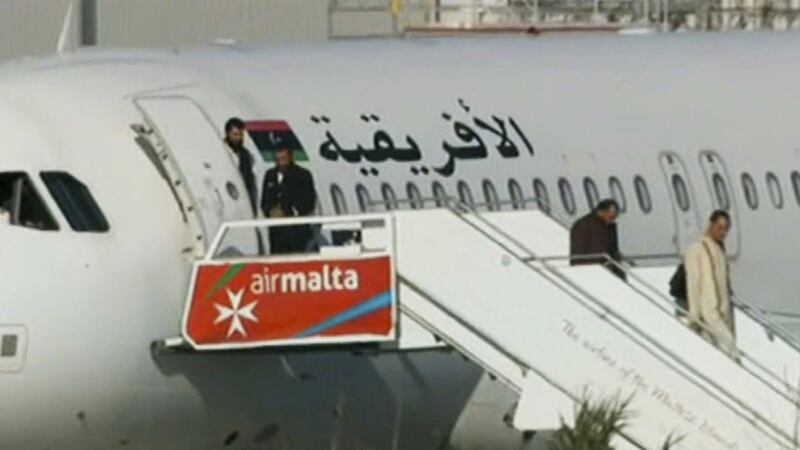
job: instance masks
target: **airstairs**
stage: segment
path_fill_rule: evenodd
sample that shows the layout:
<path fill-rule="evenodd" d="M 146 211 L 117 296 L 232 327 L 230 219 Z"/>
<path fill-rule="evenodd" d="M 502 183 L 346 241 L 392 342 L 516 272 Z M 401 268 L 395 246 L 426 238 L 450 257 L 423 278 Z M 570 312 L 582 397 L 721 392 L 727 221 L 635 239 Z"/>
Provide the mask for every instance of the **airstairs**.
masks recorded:
<path fill-rule="evenodd" d="M 566 253 L 569 233 L 558 221 L 536 209 L 481 213 L 457 204 L 450 208 L 392 211 L 377 215 L 307 219 L 321 230 L 359 229 L 357 240 L 332 251 L 330 243 L 321 242 L 319 253 L 328 258 L 373 258 L 391 255 L 396 326 L 376 340 L 382 350 L 397 351 L 447 344 L 468 357 L 520 395 L 513 417 L 513 426 L 524 431 L 558 428 L 560 415 L 568 415 L 581 397 L 630 399 L 635 418 L 623 436 L 627 448 L 657 448 L 668 435 L 684 436 L 680 449 L 797 449 L 798 409 L 797 384 L 800 379 L 800 347 L 792 335 L 768 322 L 756 309 L 741 305 L 736 314 L 740 359 L 734 360 L 693 331 L 675 313 L 675 306 L 664 290 L 674 267 L 620 268 L 628 279 L 624 281 L 602 266 L 570 266 Z M 234 236 L 233 230 L 299 223 L 295 220 L 225 223 L 204 262 L 217 265 L 237 260 L 221 251 L 226 236 Z M 386 245 L 367 245 L 367 226 L 379 228 Z M 303 262 L 304 256 L 296 256 L 289 263 Z"/>

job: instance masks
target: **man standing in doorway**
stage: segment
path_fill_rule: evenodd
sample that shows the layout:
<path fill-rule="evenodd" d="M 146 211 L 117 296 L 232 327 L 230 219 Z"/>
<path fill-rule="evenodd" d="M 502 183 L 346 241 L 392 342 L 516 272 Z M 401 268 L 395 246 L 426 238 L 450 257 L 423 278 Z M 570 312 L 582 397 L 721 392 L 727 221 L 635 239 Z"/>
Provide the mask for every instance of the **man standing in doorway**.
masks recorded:
<path fill-rule="evenodd" d="M 730 214 L 722 210 L 712 212 L 706 232 L 699 240 L 688 248 L 685 255 L 686 283 L 688 296 L 690 324 L 699 328 L 702 335 L 733 358 L 738 359 L 738 352 L 735 344 L 733 314 L 730 297 L 731 293 L 727 256 L 725 252 L 724 243 L 731 226 Z"/>
<path fill-rule="evenodd" d="M 243 120 L 237 117 L 233 117 L 226 122 L 225 127 L 225 142 L 238 159 L 238 168 L 243 180 L 247 192 L 254 218 L 257 214 L 257 210 L 258 194 L 255 176 L 253 170 L 253 158 L 249 151 L 243 145 L 245 129 L 245 124 Z"/>
<path fill-rule="evenodd" d="M 263 184 L 261 207 L 264 215 L 271 218 L 298 217 L 311 215 L 316 205 L 317 201 L 313 178 L 311 172 L 295 163 L 292 151 L 287 148 L 281 148 L 275 152 L 276 165 L 266 172 Z M 311 225 L 294 225 L 290 226 L 270 227 L 269 232 L 270 250 L 272 254 L 287 253 L 300 253 L 307 250 L 313 234 Z"/>
<path fill-rule="evenodd" d="M 614 199 L 604 199 L 588 214 L 577 220 L 571 228 L 570 237 L 570 265 L 595 264 L 600 264 L 604 265 L 615 274 L 621 278 L 625 279 L 625 273 L 612 262 L 620 263 L 622 259 L 619 248 L 616 222 L 619 214 L 619 205 Z M 610 257 L 611 261 L 606 258 Z"/>

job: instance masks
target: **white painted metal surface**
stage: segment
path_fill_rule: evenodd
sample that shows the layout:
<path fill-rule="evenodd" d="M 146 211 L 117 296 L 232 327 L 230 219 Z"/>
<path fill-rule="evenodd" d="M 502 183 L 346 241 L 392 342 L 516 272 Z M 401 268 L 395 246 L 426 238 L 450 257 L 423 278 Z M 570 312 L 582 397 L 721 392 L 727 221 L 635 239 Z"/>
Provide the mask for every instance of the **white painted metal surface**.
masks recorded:
<path fill-rule="evenodd" d="M 754 359 L 744 359 L 743 364 L 754 372 L 762 374 L 787 394 L 796 395 L 800 382 L 800 351 L 796 345 L 796 339 L 791 333 L 779 334 L 767 327 L 753 315 L 739 307 L 735 312 L 736 335 L 737 345 L 742 352 Z M 568 255 L 569 231 L 540 211 L 484 213 L 492 223 L 514 238 L 518 244 L 525 246 L 539 256 Z M 651 314 L 643 313 L 634 323 L 653 323 L 656 328 L 671 320 L 664 313 L 674 307 L 669 294 L 669 282 L 676 269 L 675 265 L 657 267 L 635 267 L 630 270 L 633 275 L 628 281 L 634 287 L 662 304 L 662 308 L 652 308 Z M 677 341 L 669 340 L 666 344 L 683 353 L 683 347 Z M 567 276 L 578 274 L 582 269 L 562 268 Z M 613 304 L 619 298 L 615 295 L 597 296 L 602 299 L 608 298 Z M 621 284 L 612 277 L 607 277 L 609 282 Z M 693 358 L 699 355 L 689 353 L 685 355 Z M 720 375 L 720 379 L 728 379 L 728 375 Z M 634 305 L 626 303 L 618 304 L 627 307 Z M 652 317 L 661 317 L 661 320 L 652 320 Z M 705 359 L 701 357 L 698 361 L 705 363 Z M 564 266 L 565 260 L 556 265 Z M 778 324 L 769 325 L 779 328 Z M 624 215 L 620 220 L 625 221 Z"/>
<path fill-rule="evenodd" d="M 788 389 L 800 390 L 800 350 L 796 347 L 794 335 L 783 335 L 766 327 L 752 315 L 746 313 L 740 306 L 735 312 L 735 325 L 737 346 L 746 354 L 751 355 L 772 372 L 780 377 Z M 631 272 L 651 286 L 662 290 L 664 295 L 668 295 L 669 281 L 675 271 L 675 267 L 658 267 L 636 268 Z M 743 364 L 751 364 L 746 360 Z M 759 314 L 754 309 L 753 314 Z"/>
<path fill-rule="evenodd" d="M 444 210 L 395 213 L 398 238 L 398 268 L 401 282 L 412 285 L 421 295 L 406 304 L 401 293 L 401 305 L 407 312 L 427 319 L 425 326 L 521 391 L 526 388 L 519 378 L 527 369 L 536 372 L 567 398 L 578 398 L 587 389 L 596 395 L 633 395 L 633 406 L 640 418 L 631 426 L 630 437 L 640 443 L 657 442 L 671 432 L 688 435 L 686 446 L 708 449 L 738 448 L 771 449 L 789 443 L 795 414 L 792 401 L 752 374 L 643 298 L 641 294 L 603 269 L 595 266 L 555 269 L 563 278 L 553 278 L 546 269 L 536 270 L 515 256 L 510 237 Z M 541 415 L 523 413 L 514 424 L 521 428 L 541 426 Z M 431 254 L 427 244 L 434 238 L 439 251 Z M 458 275 L 462 273 L 480 274 L 466 282 Z M 601 299 L 601 303 L 589 304 L 588 298 Z M 534 407 L 527 401 L 521 402 L 522 407 Z"/>
<path fill-rule="evenodd" d="M 216 234 L 223 220 L 245 219 L 254 215 L 249 204 L 248 195 L 231 153 L 225 146 L 215 126 L 200 106 L 189 97 L 179 96 L 139 98 L 135 102 L 143 113 L 149 127 L 153 129 L 156 137 L 156 145 L 166 162 L 174 168 L 174 173 L 181 177 L 171 181 L 175 184 L 185 183 L 189 197 L 185 214 L 198 216 L 203 235 L 197 237 L 201 251 Z"/>
<path fill-rule="evenodd" d="M 659 173 L 657 151 L 667 146 L 681 152 L 698 187 L 697 148 L 717 148 L 733 175 L 747 171 L 760 181 L 768 171 L 781 169 L 784 189 L 797 162 L 795 113 L 797 40 L 790 35 L 728 35 L 634 37 L 404 42 L 365 42 L 283 48 L 218 47 L 195 51 L 87 51 L 39 61 L 22 61 L 0 68 L 0 156 L 4 170 L 26 170 L 62 229 L 54 232 L 0 225 L 2 245 L 3 323 L 26 325 L 30 338 L 25 365 L 19 374 L 3 374 L 0 386 L 4 404 L 16 414 L 0 414 L 3 448 L 108 449 L 127 439 L 129 449 L 215 449 L 235 430 L 241 438 L 229 448 L 247 450 L 262 429 L 275 430 L 268 445 L 303 450 L 345 445 L 393 448 L 433 448 L 444 440 L 480 375 L 476 365 L 442 352 L 414 352 L 401 364 L 397 353 L 355 357 L 349 352 L 278 355 L 152 355 L 150 343 L 175 333 L 188 280 L 187 241 L 193 240 L 169 188 L 136 143 L 130 126 L 143 120 L 130 99 L 144 91 L 195 97 L 219 128 L 231 116 L 286 119 L 306 148 L 325 214 L 334 210 L 328 193 L 337 185 L 354 212 L 356 186 L 360 184 L 377 199 L 385 182 L 400 195 L 412 183 L 427 197 L 436 181 L 450 194 L 462 180 L 477 193 L 486 178 L 494 183 L 501 198 L 509 198 L 503 186 L 513 178 L 528 196 L 535 176 L 550 188 L 553 209 L 561 209 L 554 187 L 562 176 L 577 188 L 585 177 L 595 178 L 603 196 L 606 177 L 617 176 L 624 184 L 629 207 L 620 224 L 624 251 L 661 253 L 670 249 L 672 233 L 667 191 Z M 380 176 L 362 175 L 363 165 L 323 159 L 318 151 L 328 131 L 346 148 L 369 145 L 375 132 L 358 115 L 375 111 L 396 143 L 411 135 L 424 151 L 416 167 L 439 168 L 448 160 L 442 142 L 458 143 L 458 134 L 439 112 L 446 111 L 457 121 L 513 116 L 536 145 L 536 157 L 504 159 L 496 150 L 497 138 L 484 131 L 488 158 L 457 161 L 455 176 L 414 175 L 408 162 L 386 161 L 376 165 Z M 762 193 L 759 209 L 741 208 L 737 225 L 742 231 L 740 259 L 733 264 L 735 290 L 774 309 L 796 310 L 798 244 L 789 237 L 800 214 L 787 188 L 785 209 L 776 210 Z M 72 231 L 36 173 L 52 169 L 70 172 L 87 185 L 111 223 L 110 233 L 89 235 Z M 437 240 L 426 243 L 431 258 L 422 265 L 452 282 L 474 283 L 495 266 L 471 265 L 470 259 L 483 252 L 468 241 L 462 253 L 442 264 Z M 636 175 L 647 181 L 653 206 L 648 213 L 639 208 L 631 183 Z M 587 148 L 598 149 L 597 165 L 573 167 L 568 156 Z M 763 67 L 771 80 L 755 93 L 747 89 L 756 66 Z M 699 210 L 709 213 L 710 201 L 705 189 L 695 192 Z M 488 300 L 506 302 L 503 289 L 488 292 Z M 521 333 L 547 332 L 538 319 Z M 332 120 L 330 126 L 310 120 L 322 114 Z M 628 86 L 627 95 L 614 95 L 621 82 Z M 460 97 L 471 108 L 469 113 L 457 103 Z M 208 143 L 198 134 L 198 149 Z"/>

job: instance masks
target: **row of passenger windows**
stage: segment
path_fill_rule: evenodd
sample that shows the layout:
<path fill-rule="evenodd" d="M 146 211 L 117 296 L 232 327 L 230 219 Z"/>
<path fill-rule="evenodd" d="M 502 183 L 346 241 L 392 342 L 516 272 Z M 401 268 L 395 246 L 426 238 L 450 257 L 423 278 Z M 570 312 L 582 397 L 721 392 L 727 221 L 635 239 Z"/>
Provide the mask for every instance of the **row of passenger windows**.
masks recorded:
<path fill-rule="evenodd" d="M 766 191 L 770 202 L 775 209 L 784 209 L 785 203 L 784 190 L 780 179 L 774 172 L 768 172 L 764 179 L 766 187 Z M 746 172 L 741 174 L 740 180 L 745 202 L 748 207 L 753 210 L 757 210 L 760 206 L 760 196 L 756 181 L 751 174 Z M 726 210 L 730 209 L 732 201 L 726 181 L 719 173 L 713 175 L 712 182 L 716 202 L 719 207 Z M 800 172 L 795 171 L 790 174 L 790 180 L 796 203 L 800 206 Z M 678 198 L 681 209 L 688 210 L 688 194 L 685 194 L 686 200 L 681 200 L 680 195 Z"/>
<path fill-rule="evenodd" d="M 381 205 L 390 210 L 400 207 L 401 203 L 413 209 L 425 207 L 425 200 L 418 186 L 412 182 L 406 184 L 406 200 L 400 201 L 391 184 L 383 183 L 380 188 L 381 200 L 374 201 L 366 187 L 360 183 L 355 187 L 359 210 L 363 212 L 370 210 L 372 206 Z M 514 209 L 524 209 L 530 199 L 526 199 L 521 184 L 515 179 L 510 179 L 506 185 L 510 200 L 502 201 L 497 189 L 492 181 L 486 179 L 480 184 L 484 200 L 481 204 L 491 211 L 500 209 L 504 204 L 509 205 Z M 562 207 L 568 214 L 573 215 L 577 212 L 577 204 L 572 185 L 566 178 L 559 178 L 557 185 L 558 194 Z M 652 212 L 653 205 L 648 185 L 642 176 L 636 176 L 632 182 L 639 208 L 645 213 Z M 541 210 L 550 212 L 552 204 L 548 188 L 543 180 L 536 178 L 532 183 L 534 194 L 533 200 Z M 622 213 L 627 211 L 627 198 L 621 180 L 611 176 L 608 180 L 608 187 L 612 197 L 618 202 Z M 583 181 L 583 190 L 590 208 L 594 208 L 601 199 L 598 187 L 592 178 L 586 177 Z M 329 188 L 336 214 L 345 214 L 349 212 L 344 193 L 336 183 Z M 457 199 L 467 205 L 474 206 L 478 204 L 469 185 L 463 180 L 456 183 Z M 436 206 L 444 206 L 449 196 L 441 182 L 432 182 L 431 189 Z"/>
<path fill-rule="evenodd" d="M 23 172 L 0 172 L 0 215 L 7 224 L 42 230 L 58 230 L 59 226 L 53 217 L 29 176 Z M 79 232 L 105 232 L 109 230 L 109 224 L 87 187 L 80 181 L 68 173 L 57 171 L 40 172 L 41 179 L 50 193 L 72 229 Z"/>
<path fill-rule="evenodd" d="M 355 188 L 360 211 L 368 211 L 373 205 L 383 205 L 389 210 L 398 208 L 401 203 L 391 185 L 384 183 L 381 187 L 381 201 L 373 201 L 367 188 L 360 184 Z M 642 176 L 638 175 L 633 178 L 633 189 L 638 209 L 647 215 L 653 210 L 653 202 L 647 182 Z M 726 181 L 720 173 L 714 173 L 710 179 L 717 206 L 722 209 L 729 210 L 732 204 L 732 196 Z M 691 198 L 688 183 L 681 175 L 673 174 L 670 183 L 679 209 L 685 212 L 691 210 Z M 578 211 L 573 185 L 564 177 L 557 179 L 557 193 L 562 207 L 568 214 L 573 215 Z M 782 209 L 785 203 L 784 194 L 780 179 L 775 173 L 769 172 L 765 178 L 768 196 L 774 208 Z M 755 210 L 759 208 L 759 192 L 754 178 L 748 173 L 742 173 L 741 184 L 746 204 L 751 209 Z M 490 210 L 498 210 L 504 204 L 491 180 L 485 179 L 481 185 L 484 200 L 481 204 Z M 622 182 L 617 176 L 608 178 L 608 189 L 610 196 L 618 202 L 622 214 L 628 210 L 628 199 Z M 550 211 L 552 205 L 548 188 L 543 180 L 536 178 L 533 182 L 534 201 L 543 211 Z M 509 179 L 507 187 L 510 201 L 505 203 L 510 204 L 513 209 L 525 208 L 527 200 L 524 195 L 522 187 L 516 179 Z M 594 208 L 601 199 L 598 187 L 594 179 L 586 176 L 582 182 L 583 193 L 590 208 Z M 405 203 L 413 209 L 425 207 L 420 188 L 410 181 L 406 186 L 406 198 Z M 339 186 L 335 184 L 330 187 L 335 211 L 338 215 L 348 212 L 344 194 Z M 458 200 L 468 205 L 475 206 L 476 202 L 470 187 L 465 181 L 459 181 L 456 186 Z M 443 185 L 435 181 L 431 187 L 436 206 L 444 206 L 448 195 Z M 800 172 L 795 171 L 790 176 L 796 202 L 800 206 Z"/>

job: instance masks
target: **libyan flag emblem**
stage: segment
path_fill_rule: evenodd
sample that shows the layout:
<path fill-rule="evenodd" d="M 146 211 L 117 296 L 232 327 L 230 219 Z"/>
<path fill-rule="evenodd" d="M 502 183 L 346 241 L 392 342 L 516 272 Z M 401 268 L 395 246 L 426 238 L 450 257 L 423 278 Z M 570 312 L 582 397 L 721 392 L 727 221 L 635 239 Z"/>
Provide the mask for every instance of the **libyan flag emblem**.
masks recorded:
<path fill-rule="evenodd" d="M 282 120 L 264 120 L 262 121 L 250 121 L 246 123 L 246 128 L 264 160 L 270 162 L 274 161 L 274 154 L 276 150 L 287 148 L 293 152 L 296 161 L 308 161 L 308 156 L 300 141 L 287 122 Z"/>

